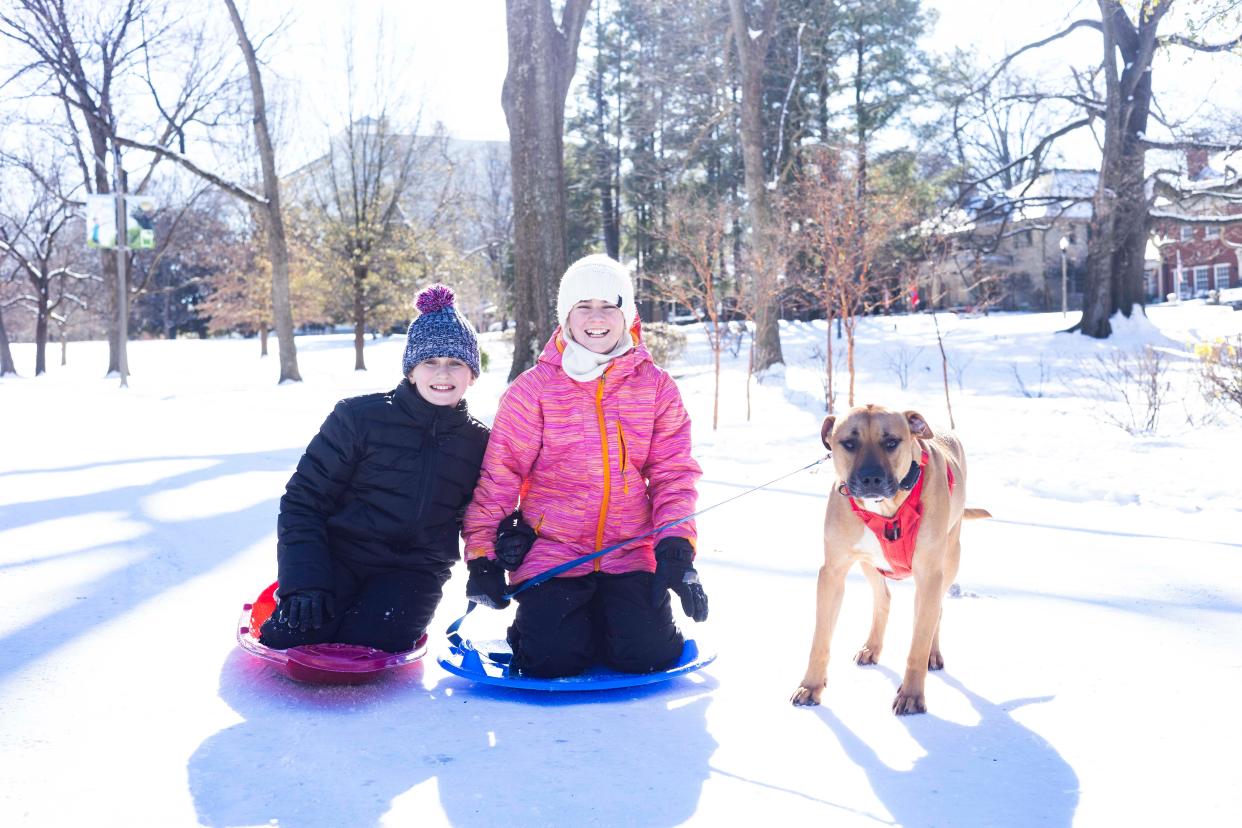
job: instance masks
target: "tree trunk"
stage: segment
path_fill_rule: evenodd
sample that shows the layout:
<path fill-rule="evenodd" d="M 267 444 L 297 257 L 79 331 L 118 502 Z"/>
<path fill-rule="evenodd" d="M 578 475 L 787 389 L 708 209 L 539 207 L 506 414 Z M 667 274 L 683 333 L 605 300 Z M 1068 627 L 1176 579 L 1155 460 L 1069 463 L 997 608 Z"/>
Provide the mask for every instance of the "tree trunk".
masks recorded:
<path fill-rule="evenodd" d="M 37 309 L 35 339 L 36 348 L 35 369 L 36 376 L 46 373 L 46 352 L 48 336 L 49 300 L 47 289 L 45 285 L 36 285 L 37 295 Z"/>
<path fill-rule="evenodd" d="M 359 264 L 354 265 L 353 289 L 354 294 L 353 299 L 355 366 L 355 371 L 362 371 L 366 370 L 364 355 L 366 319 L 366 313 L 364 297 L 365 282 L 367 275 L 367 266 Z"/>
<path fill-rule="evenodd" d="M 287 243 L 281 208 L 279 180 L 277 174 L 273 147 L 267 121 L 264 89 L 253 46 L 247 36 L 234 0 L 225 0 L 247 67 L 254 108 L 253 124 L 263 173 L 266 204 L 267 236 L 271 268 L 272 309 L 280 352 L 280 382 L 301 380 L 297 362 L 289 284 L 289 267 Z"/>
<path fill-rule="evenodd" d="M 4 324 L 2 311 L 0 311 L 0 376 L 13 375 L 17 374 L 12 356 L 10 344 Z"/>
<path fill-rule="evenodd" d="M 1148 207 L 1145 189 L 1145 149 L 1140 139 L 1146 132 L 1152 92 L 1151 77 L 1157 27 L 1169 4 L 1144 0 L 1136 27 L 1117 0 L 1099 0 L 1103 27 L 1105 81 L 1107 86 L 1104 143 L 1099 180 L 1093 203 L 1094 207 L 1081 321 L 1071 329 L 1096 338 L 1107 338 L 1112 332 L 1109 320 L 1118 310 L 1127 318 L 1144 303 L 1143 268 L 1148 231 Z M 1124 63 L 1118 73 L 1118 51 Z"/>
<path fill-rule="evenodd" d="M 752 260 L 756 265 L 753 273 L 755 302 L 754 370 L 758 372 L 783 361 L 779 335 L 779 307 L 777 246 L 773 237 L 774 229 L 766 186 L 763 152 L 762 85 L 766 56 L 776 22 L 776 11 L 780 0 L 765 0 L 759 21 L 753 24 L 759 31 L 758 36 L 751 37 L 752 24 L 746 11 L 744 0 L 729 0 L 734 38 L 741 71 L 741 135 L 744 175 L 752 237 Z"/>
<path fill-rule="evenodd" d="M 589 0 L 566 0 L 560 29 L 554 21 L 550 0 L 507 0 L 508 68 L 502 92 L 502 104 L 510 134 L 511 169 L 514 218 L 515 312 L 514 351 L 510 380 L 534 364 L 537 349 L 550 336 L 557 322 L 555 317 L 556 287 L 567 265 L 565 193 L 563 159 L 563 130 L 565 98 L 575 70 L 578 43 Z"/>
<path fill-rule="evenodd" d="M 268 339 L 269 335 L 266 320 L 261 327 L 260 333 L 261 357 L 268 357 Z"/>
<path fill-rule="evenodd" d="M 594 160 L 596 183 L 600 201 L 601 220 L 607 256 L 620 260 L 620 249 L 619 218 L 614 183 L 619 179 L 612 166 L 613 153 L 609 149 L 604 88 L 604 74 L 606 66 L 604 51 L 604 32 L 600 7 L 596 6 L 596 47 L 597 51 L 596 72 L 592 92 L 595 107 L 596 151 Z M 620 111 L 615 115 L 620 121 Z"/>

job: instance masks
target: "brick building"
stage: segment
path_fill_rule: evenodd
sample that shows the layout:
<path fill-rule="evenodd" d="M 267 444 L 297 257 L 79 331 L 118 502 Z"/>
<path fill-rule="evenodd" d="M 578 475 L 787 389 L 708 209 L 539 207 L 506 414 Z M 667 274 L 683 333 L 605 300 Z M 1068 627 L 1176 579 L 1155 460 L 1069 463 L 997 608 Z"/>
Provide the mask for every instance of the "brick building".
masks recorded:
<path fill-rule="evenodd" d="M 1242 203 L 1239 199 L 1237 174 L 1231 170 L 1222 173 L 1209 164 L 1207 151 L 1193 150 L 1187 153 L 1187 175 L 1176 182 L 1178 189 L 1193 193 L 1180 201 L 1175 210 L 1167 209 L 1168 203 L 1157 201 L 1153 212 L 1157 217 L 1172 212 L 1210 217 L 1239 216 L 1238 222 L 1213 225 L 1197 225 L 1158 217 L 1154 228 L 1155 243 L 1161 255 L 1158 278 L 1148 278 L 1148 295 L 1157 302 L 1172 297 L 1183 299 L 1208 297 L 1210 292 L 1242 286 Z"/>

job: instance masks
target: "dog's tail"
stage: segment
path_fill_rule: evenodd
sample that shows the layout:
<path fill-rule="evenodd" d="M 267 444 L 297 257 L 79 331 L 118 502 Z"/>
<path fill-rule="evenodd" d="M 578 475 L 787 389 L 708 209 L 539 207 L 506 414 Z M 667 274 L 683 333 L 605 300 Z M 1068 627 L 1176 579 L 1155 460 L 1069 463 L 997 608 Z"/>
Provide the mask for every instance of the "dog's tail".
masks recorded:
<path fill-rule="evenodd" d="M 965 508 L 963 515 L 963 520 L 973 520 L 984 519 L 993 517 L 991 513 L 985 509 L 977 508 Z"/>

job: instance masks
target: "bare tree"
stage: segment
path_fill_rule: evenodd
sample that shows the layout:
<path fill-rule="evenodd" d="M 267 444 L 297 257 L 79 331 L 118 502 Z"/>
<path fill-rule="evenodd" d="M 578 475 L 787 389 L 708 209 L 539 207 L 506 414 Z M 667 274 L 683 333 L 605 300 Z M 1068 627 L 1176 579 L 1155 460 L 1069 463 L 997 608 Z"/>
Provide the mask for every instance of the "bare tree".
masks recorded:
<path fill-rule="evenodd" d="M 576 69 L 578 44 L 590 0 L 565 0 L 559 27 L 554 19 L 551 0 L 507 0 L 509 63 L 501 97 L 510 133 L 511 168 L 513 180 L 515 243 L 515 338 L 510 380 L 534 364 L 536 348 L 550 336 L 555 324 L 555 282 L 567 267 L 563 135 L 565 100 Z"/>
<path fill-rule="evenodd" d="M 907 222 L 908 207 L 900 196 L 871 193 L 869 210 L 857 195 L 857 168 L 845 165 L 837 151 L 822 149 L 809 152 L 807 161 L 784 202 L 786 217 L 798 228 L 791 243 L 797 244 L 818 275 L 818 290 L 829 322 L 826 343 L 826 394 L 830 413 L 835 399 L 833 372 L 832 319 L 836 319 L 845 333 L 849 376 L 848 405 L 855 405 L 855 333 L 859 315 L 885 303 L 897 287 L 881 265 L 883 248 Z"/>
<path fill-rule="evenodd" d="M 119 116 L 117 98 L 129 81 L 137 78 L 144 47 L 166 33 L 155 0 L 133 0 L 90 15 L 59 0 L 17 0 L 0 13 L 0 36 L 19 46 L 26 61 L 10 81 L 29 78 L 31 97 L 50 96 L 63 104 L 63 113 L 73 149 L 87 193 L 104 194 L 125 190 L 120 151 L 115 142 Z M 120 373 L 124 385 L 127 369 L 125 334 L 127 285 L 121 283 L 113 290 L 114 302 L 109 324 L 109 373 Z M 115 286 L 118 281 L 118 257 L 114 252 L 101 252 L 101 266 L 106 280 Z M 151 30 L 139 32 L 139 21 L 148 21 Z"/>
<path fill-rule="evenodd" d="M 774 226 L 767 184 L 763 150 L 764 133 L 762 84 L 769 45 L 775 32 L 779 0 L 764 0 L 757 15 L 751 16 L 748 0 L 729 0 L 730 17 L 741 76 L 741 143 L 753 255 L 750 263 L 763 264 L 750 275 L 756 282 L 755 293 L 766 300 L 755 307 L 754 369 L 758 372 L 783 361 L 778 326 L 779 308 L 775 287 L 780 265 L 775 254 Z"/>
<path fill-rule="evenodd" d="M 1092 337 L 1105 338 L 1111 334 L 1110 318 L 1117 311 L 1128 317 L 1144 303 L 1143 265 L 1150 224 L 1146 154 L 1148 149 L 1168 149 L 1186 145 L 1185 141 L 1159 142 L 1149 138 L 1149 122 L 1154 118 L 1153 61 L 1159 51 L 1176 45 L 1200 52 L 1221 52 L 1242 46 L 1242 34 L 1213 45 L 1182 33 L 1162 35 L 1158 31 L 1176 0 L 1140 0 L 1132 16 L 1123 0 L 1098 0 L 1100 19 L 1077 19 L 1055 34 L 1024 46 L 1004 58 L 984 80 L 988 84 L 1021 55 L 1088 27 L 1100 33 L 1103 52 L 1097 71 L 1075 74 L 1076 88 L 1072 94 L 1048 95 L 1050 99 L 1077 104 L 1082 116 L 1045 135 L 1035 148 L 973 184 L 988 180 L 1046 150 L 1047 146 L 1064 134 L 1097 122 L 1103 127 L 1102 155 L 1098 183 L 1095 195 L 1082 320 L 1071 329 Z M 1235 3 L 1230 0 L 1220 0 L 1203 6 L 1205 17 L 1220 16 Z M 1237 147 L 1230 142 L 1221 142 L 1216 148 Z M 1104 88 L 1096 89 L 1095 77 L 1099 76 Z"/>
<path fill-rule="evenodd" d="M 237 35 L 238 44 L 244 55 L 252 95 L 254 132 L 263 172 L 266 226 L 272 272 L 272 309 L 280 351 L 280 381 L 301 381 L 297 363 L 289 285 L 289 269 L 288 248 L 281 209 L 280 184 L 276 169 L 275 154 L 268 125 L 266 97 L 254 47 L 248 36 L 234 0 L 224 0 Z"/>
<path fill-rule="evenodd" d="M 25 173 L 20 181 L 10 181 L 0 205 L 0 253 L 7 253 L 28 283 L 31 292 L 20 296 L 23 303 L 35 316 L 35 375 L 46 373 L 46 351 L 52 318 L 62 306 L 80 302 L 75 284 L 92 280 L 92 275 L 79 268 L 70 241 L 78 207 L 61 185 L 59 169 L 42 169 L 34 159 L 25 159 L 19 168 Z M 28 193 L 26 204 L 21 206 L 14 203 L 14 193 Z M 80 235 L 74 241 L 81 242 Z"/>
<path fill-rule="evenodd" d="M 724 202 L 718 202 L 714 208 L 701 200 L 680 196 L 671 200 L 668 226 L 661 235 L 668 244 L 671 255 L 670 268 L 658 288 L 660 297 L 687 307 L 705 327 L 714 363 L 713 430 L 718 426 L 721 354 L 726 346 L 725 329 L 721 323 L 725 282 L 725 269 L 721 254 L 723 238 L 730 232 L 732 219 Z"/>
<path fill-rule="evenodd" d="M 382 28 L 373 50 L 375 57 L 374 90 L 368 93 L 358 87 L 352 36 L 346 37 L 345 126 L 341 133 L 329 139 L 325 157 L 301 170 L 298 176 L 324 227 L 327 252 L 333 254 L 331 266 L 345 269 L 355 336 L 355 370 L 365 370 L 364 345 L 373 306 L 383 292 L 372 289 L 375 281 L 395 282 L 398 263 L 393 255 L 400 246 L 404 255 L 413 236 L 402 231 L 416 223 L 434 224 L 446 208 L 453 181 L 453 165 L 448 156 L 443 128 L 437 124 L 431 135 L 420 135 L 421 111 L 403 122 L 404 100 L 394 90 L 391 76 L 397 74 L 384 47 Z"/>

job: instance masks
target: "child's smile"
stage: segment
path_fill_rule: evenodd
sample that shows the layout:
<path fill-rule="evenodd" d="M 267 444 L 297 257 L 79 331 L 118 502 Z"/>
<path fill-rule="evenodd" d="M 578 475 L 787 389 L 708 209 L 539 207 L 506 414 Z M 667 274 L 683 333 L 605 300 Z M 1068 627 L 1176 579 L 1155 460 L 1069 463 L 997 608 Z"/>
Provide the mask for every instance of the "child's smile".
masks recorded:
<path fill-rule="evenodd" d="M 456 359 L 448 357 L 433 357 L 416 364 L 411 370 L 409 378 L 424 399 L 435 405 L 456 406 L 475 379 L 469 365 Z"/>
<path fill-rule="evenodd" d="M 568 319 L 570 337 L 576 342 L 594 353 L 605 354 L 616 348 L 624 332 L 624 316 L 621 310 L 614 304 L 605 300 L 594 299 L 578 302 L 571 310 Z"/>

